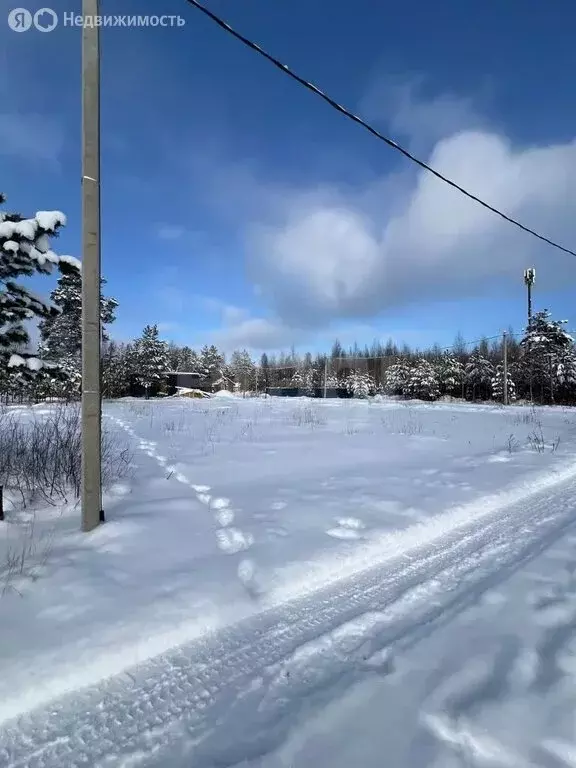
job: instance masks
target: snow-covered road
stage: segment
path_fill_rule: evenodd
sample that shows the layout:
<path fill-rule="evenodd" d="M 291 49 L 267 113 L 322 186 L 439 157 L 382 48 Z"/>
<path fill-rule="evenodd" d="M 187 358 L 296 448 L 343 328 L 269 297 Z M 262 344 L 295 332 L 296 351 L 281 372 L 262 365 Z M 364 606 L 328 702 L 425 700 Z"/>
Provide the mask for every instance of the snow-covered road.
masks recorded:
<path fill-rule="evenodd" d="M 558 654 L 571 646 L 576 653 L 576 603 L 568 597 L 575 591 L 572 552 L 576 563 L 576 467 L 568 465 L 513 503 L 493 504 L 469 516 L 455 514 L 449 527 L 433 518 L 420 525 L 417 537 L 409 529 L 397 536 L 393 554 L 388 551 L 365 567 L 347 568 L 328 585 L 275 605 L 167 653 L 92 688 L 61 698 L 4 725 L 0 733 L 0 766 L 4 768 L 84 766 L 158 766 L 206 768 L 243 765 L 301 767 L 323 757 L 324 764 L 373 766 L 386 764 L 382 751 L 394 746 L 395 756 L 389 764 L 402 768 L 415 765 L 576 766 L 569 730 L 575 719 L 542 717 L 550 726 L 526 731 L 524 744 L 511 750 L 494 736 L 475 741 L 454 727 L 482 696 L 482 674 L 455 681 L 442 715 L 431 714 L 411 701 L 411 722 L 399 722 L 394 702 L 403 702 L 407 674 L 418 675 L 418 664 L 426 666 L 418 650 L 441 634 L 456 666 L 464 644 L 469 668 L 491 648 L 495 649 L 484 688 L 509 675 L 523 653 L 532 665 L 517 672 L 524 682 L 548 690 L 567 674 L 574 685 L 576 665 L 564 664 L 560 673 Z M 496 603 L 506 602 L 507 585 L 535 559 L 561 545 L 561 555 L 548 562 L 547 589 L 557 610 L 551 618 L 531 628 L 532 647 L 524 644 L 528 630 L 519 623 L 511 642 L 489 643 L 502 636 L 500 625 L 486 624 Z M 484 637 L 482 649 L 470 642 L 461 617 L 474 615 L 476 637 Z M 439 656 L 427 659 L 427 681 L 442 674 Z M 535 586 L 523 584 L 517 601 L 534 604 Z M 409 744 L 399 745 L 399 725 L 412 734 Z M 416 723 L 426 723 L 428 743 L 417 730 Z M 531 623 L 532 609 L 522 620 Z M 382 706 L 377 719 L 374 706 Z"/>

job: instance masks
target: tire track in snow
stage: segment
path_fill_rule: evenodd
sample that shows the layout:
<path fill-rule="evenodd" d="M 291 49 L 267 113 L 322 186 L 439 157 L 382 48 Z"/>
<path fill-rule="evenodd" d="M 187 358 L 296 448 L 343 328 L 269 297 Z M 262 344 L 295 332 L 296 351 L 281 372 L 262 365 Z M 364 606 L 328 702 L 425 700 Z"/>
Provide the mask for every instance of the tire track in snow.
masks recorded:
<path fill-rule="evenodd" d="M 130 687 L 122 676 L 94 688 L 62 699 L 0 729 L 0 764 L 8 768 L 78 766 L 172 766 L 176 768 L 223 768 L 256 759 L 274 749 L 288 733 L 306 701 L 306 712 L 367 673 L 387 674 L 394 668 L 394 655 L 472 602 L 486 589 L 544 549 L 574 523 L 575 480 L 473 521 L 432 539 L 426 545 L 399 553 L 397 557 L 306 597 L 280 605 L 132 670 Z"/>
<path fill-rule="evenodd" d="M 157 462 L 159 466 L 178 482 L 190 488 L 194 493 L 198 501 L 209 509 L 219 527 L 216 531 L 216 540 L 218 548 L 223 552 L 230 555 L 235 555 L 250 549 L 254 542 L 252 534 L 243 532 L 240 528 L 233 526 L 235 519 L 235 513 L 229 499 L 210 495 L 210 486 L 194 484 L 174 466 L 168 463 L 168 459 L 157 451 L 157 442 L 141 439 L 133 428 L 127 423 L 118 417 L 106 414 L 109 419 L 128 434 L 137 444 L 140 450 Z M 250 596 L 254 597 L 261 593 L 257 583 L 257 570 L 253 559 L 243 558 L 238 564 L 237 575 Z"/>

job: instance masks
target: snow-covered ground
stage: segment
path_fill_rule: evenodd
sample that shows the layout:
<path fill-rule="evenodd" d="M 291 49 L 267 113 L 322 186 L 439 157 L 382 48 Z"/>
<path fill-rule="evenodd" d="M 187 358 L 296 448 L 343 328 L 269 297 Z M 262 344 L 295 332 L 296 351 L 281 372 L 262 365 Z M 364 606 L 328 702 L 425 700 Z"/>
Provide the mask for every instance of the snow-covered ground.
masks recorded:
<path fill-rule="evenodd" d="M 133 476 L 106 498 L 107 523 L 90 535 L 79 533 L 78 509 L 38 510 L 25 564 L 0 590 L 0 766 L 245 766 L 302 768 L 316 763 L 337 766 L 576 766 L 576 458 L 576 414 L 570 410 L 418 403 L 229 398 L 122 402 L 105 405 L 105 425 L 132 443 L 134 454 Z M 23 514 L 9 509 L 0 530 L 0 560 L 31 537 Z"/>

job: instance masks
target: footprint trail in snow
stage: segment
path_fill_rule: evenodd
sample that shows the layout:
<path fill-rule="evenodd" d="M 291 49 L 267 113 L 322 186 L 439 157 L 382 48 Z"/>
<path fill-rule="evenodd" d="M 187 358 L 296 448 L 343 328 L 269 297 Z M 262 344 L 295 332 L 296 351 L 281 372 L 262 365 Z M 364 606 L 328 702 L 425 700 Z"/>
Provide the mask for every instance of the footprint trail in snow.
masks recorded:
<path fill-rule="evenodd" d="M 211 488 L 206 485 L 195 484 L 175 466 L 170 464 L 166 457 L 157 452 L 157 442 L 141 439 L 131 426 L 121 419 L 114 416 L 107 416 L 110 420 L 129 435 L 136 443 L 141 451 L 156 462 L 167 474 L 168 479 L 174 478 L 178 482 L 190 488 L 194 493 L 198 501 L 212 512 L 215 523 L 219 526 L 216 531 L 216 542 L 219 549 L 224 553 L 230 555 L 236 555 L 250 549 L 254 542 L 252 534 L 244 532 L 239 528 L 232 525 L 235 521 L 235 514 L 229 499 L 210 495 Z M 257 567 L 252 559 L 244 558 L 238 563 L 237 574 L 239 579 L 251 597 L 261 593 L 261 589 L 257 581 Z"/>

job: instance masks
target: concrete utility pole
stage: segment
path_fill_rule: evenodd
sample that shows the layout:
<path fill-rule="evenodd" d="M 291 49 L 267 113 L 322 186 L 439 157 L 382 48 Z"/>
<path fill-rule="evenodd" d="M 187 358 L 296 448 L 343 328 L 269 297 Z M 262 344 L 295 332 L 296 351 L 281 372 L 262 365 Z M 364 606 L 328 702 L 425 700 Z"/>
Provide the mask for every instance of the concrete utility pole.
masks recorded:
<path fill-rule="evenodd" d="M 508 370 L 507 337 L 507 333 L 505 330 L 503 333 L 503 404 L 508 406 Z"/>
<path fill-rule="evenodd" d="M 328 367 L 328 359 L 326 356 L 325 360 L 324 369 L 324 379 L 323 396 L 325 400 L 327 396 L 327 389 Z"/>
<path fill-rule="evenodd" d="M 97 527 L 104 519 L 101 488 L 101 329 L 100 306 L 100 64 L 99 27 L 83 25 L 82 32 L 82 251 L 82 489 L 81 493 L 82 515 L 82 530 L 87 532 Z M 83 0 L 82 13 L 85 20 L 91 17 L 94 21 L 99 14 L 99 0 Z"/>

